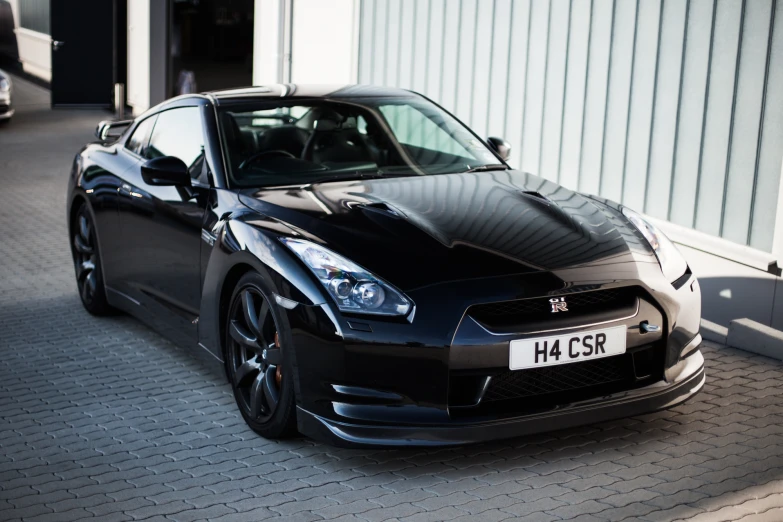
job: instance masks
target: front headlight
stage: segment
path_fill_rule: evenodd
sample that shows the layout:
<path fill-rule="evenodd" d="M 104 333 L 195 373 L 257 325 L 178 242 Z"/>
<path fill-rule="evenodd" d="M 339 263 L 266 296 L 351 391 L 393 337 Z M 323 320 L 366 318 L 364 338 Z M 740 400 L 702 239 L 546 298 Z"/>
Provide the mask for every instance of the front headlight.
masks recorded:
<path fill-rule="evenodd" d="M 688 268 L 687 262 L 673 243 L 658 229 L 653 224 L 646 220 L 639 214 L 624 206 L 622 212 L 629 220 L 643 235 L 651 246 L 657 257 L 663 273 L 669 282 L 674 282 L 684 274 Z"/>
<path fill-rule="evenodd" d="M 400 292 L 351 261 L 319 245 L 305 240 L 286 238 L 281 238 L 282 242 L 296 254 L 312 271 L 335 301 L 341 311 L 346 312 L 382 315 L 405 315 L 410 311 L 411 303 Z"/>
<path fill-rule="evenodd" d="M 4 77 L 0 77 L 0 92 L 4 92 L 9 91 L 11 86 L 10 82 L 11 81 Z"/>

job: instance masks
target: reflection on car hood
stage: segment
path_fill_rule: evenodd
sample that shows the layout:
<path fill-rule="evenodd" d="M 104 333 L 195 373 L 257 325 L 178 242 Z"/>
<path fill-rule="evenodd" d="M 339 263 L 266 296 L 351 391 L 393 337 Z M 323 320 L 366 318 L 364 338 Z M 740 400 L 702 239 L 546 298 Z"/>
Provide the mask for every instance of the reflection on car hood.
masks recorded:
<path fill-rule="evenodd" d="M 654 261 L 650 249 L 616 209 L 536 176 L 510 170 L 506 171 L 423 176 L 317 184 L 306 186 L 242 191 L 240 197 L 246 206 L 283 222 L 306 237 L 325 242 L 327 246 L 405 290 L 437 282 L 553 270 L 599 263 Z"/>

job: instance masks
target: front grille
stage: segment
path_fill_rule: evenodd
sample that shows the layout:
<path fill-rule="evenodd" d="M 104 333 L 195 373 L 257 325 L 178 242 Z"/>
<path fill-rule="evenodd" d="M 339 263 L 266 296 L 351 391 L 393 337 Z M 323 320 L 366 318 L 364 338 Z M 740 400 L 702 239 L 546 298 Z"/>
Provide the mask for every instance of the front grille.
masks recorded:
<path fill-rule="evenodd" d="M 558 327 L 557 321 L 572 321 L 581 318 L 586 320 L 591 317 L 602 316 L 600 320 L 609 320 L 626 315 L 634 309 L 639 292 L 636 287 L 621 287 L 594 291 L 568 293 L 555 293 L 545 296 L 509 301 L 472 305 L 466 313 L 489 328 L 504 328 L 516 325 L 534 325 L 548 327 Z M 567 311 L 552 312 L 553 307 L 550 298 L 565 298 Z"/>
<path fill-rule="evenodd" d="M 10 105 L 0 104 L 0 114 L 2 114 L 8 112 L 10 109 Z"/>
<path fill-rule="evenodd" d="M 596 291 L 556 295 L 534 298 L 477 305 L 472 306 L 469 313 L 474 317 L 481 318 L 515 315 L 534 315 L 551 313 L 552 306 L 549 300 L 556 297 L 565 297 L 569 311 L 575 313 L 604 305 L 621 301 L 628 295 L 628 288 L 624 287 Z"/>
<path fill-rule="evenodd" d="M 562 392 L 602 385 L 634 379 L 633 367 L 628 354 L 618 355 L 590 361 L 523 370 L 505 372 L 492 379 L 481 403 L 486 403 Z"/>

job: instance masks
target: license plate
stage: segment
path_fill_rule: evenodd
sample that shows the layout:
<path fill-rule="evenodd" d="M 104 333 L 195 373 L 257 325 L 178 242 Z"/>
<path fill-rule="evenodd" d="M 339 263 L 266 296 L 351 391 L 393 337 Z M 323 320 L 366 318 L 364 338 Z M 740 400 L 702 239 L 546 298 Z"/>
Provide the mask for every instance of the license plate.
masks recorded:
<path fill-rule="evenodd" d="M 557 335 L 510 341 L 510 349 L 509 366 L 511 370 L 515 370 L 572 363 L 601 358 L 624 353 L 626 349 L 626 326 L 614 327 L 564 335 Z"/>

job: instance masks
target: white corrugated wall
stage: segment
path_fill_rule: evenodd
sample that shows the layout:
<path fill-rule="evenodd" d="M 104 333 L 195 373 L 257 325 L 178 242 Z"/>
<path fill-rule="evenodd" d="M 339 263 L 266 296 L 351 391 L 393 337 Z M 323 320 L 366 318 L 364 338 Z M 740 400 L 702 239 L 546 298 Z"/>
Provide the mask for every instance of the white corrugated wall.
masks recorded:
<path fill-rule="evenodd" d="M 766 251 L 772 250 L 783 149 L 783 0 L 361 0 L 358 73 L 360 82 L 409 88 L 433 98 L 482 135 L 504 136 L 513 145 L 513 165 L 573 188 L 618 200 L 651 215 Z"/>

